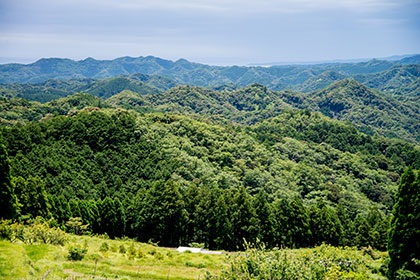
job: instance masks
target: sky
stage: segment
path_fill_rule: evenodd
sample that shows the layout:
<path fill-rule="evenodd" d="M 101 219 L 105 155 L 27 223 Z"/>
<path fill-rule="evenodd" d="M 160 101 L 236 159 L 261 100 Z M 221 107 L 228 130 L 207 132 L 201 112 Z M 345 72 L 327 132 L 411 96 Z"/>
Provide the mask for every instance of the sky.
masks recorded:
<path fill-rule="evenodd" d="M 0 63 L 30 63 L 44 57 L 59 57 L 79 60 L 91 57 L 98 59 L 112 59 L 123 56 L 137 57 L 150 55 L 173 60 L 184 58 L 191 61 L 215 65 L 246 65 L 252 63 L 325 61 L 339 59 L 376 58 L 398 55 L 420 53 L 420 0 L 194 0 L 4 0 L 0 0 Z"/>

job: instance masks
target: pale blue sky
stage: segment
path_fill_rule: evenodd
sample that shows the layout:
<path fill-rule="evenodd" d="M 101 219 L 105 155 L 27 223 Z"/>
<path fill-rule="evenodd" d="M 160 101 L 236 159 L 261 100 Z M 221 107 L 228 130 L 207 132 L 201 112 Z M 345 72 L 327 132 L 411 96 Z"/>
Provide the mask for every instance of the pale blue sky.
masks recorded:
<path fill-rule="evenodd" d="M 110 59 L 122 56 L 143 56 L 152 55 L 174 60 L 184 58 L 196 62 L 223 65 L 287 61 L 314 61 L 340 59 L 383 57 L 394 55 L 420 53 L 420 0 L 223 0 L 115 0 L 0 0 L 0 63 L 13 62 L 32 62 L 42 57 L 64 57 L 79 60 L 90 56 L 99 59 Z"/>

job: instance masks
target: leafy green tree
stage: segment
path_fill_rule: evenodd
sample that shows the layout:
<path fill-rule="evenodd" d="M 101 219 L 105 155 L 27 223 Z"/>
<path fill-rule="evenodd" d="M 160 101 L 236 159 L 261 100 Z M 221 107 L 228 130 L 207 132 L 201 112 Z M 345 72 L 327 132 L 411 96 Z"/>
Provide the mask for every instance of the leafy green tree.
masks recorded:
<path fill-rule="evenodd" d="M 14 191 L 14 185 L 11 179 L 10 168 L 10 162 L 6 148 L 3 142 L 3 138 L 0 132 L 0 204 L 2 209 L 0 216 L 2 218 L 11 219 L 16 217 L 18 213 L 18 203 L 17 198 Z"/>
<path fill-rule="evenodd" d="M 353 222 L 349 215 L 348 211 L 342 203 L 339 203 L 336 210 L 337 216 L 342 226 L 342 234 L 340 240 L 340 245 L 343 246 L 355 246 L 355 242 L 356 230 Z"/>
<path fill-rule="evenodd" d="M 88 226 L 87 224 L 83 224 L 82 218 L 80 217 L 71 217 L 66 223 L 66 225 L 67 227 L 72 229 L 72 233 L 78 235 L 82 234 L 87 230 Z"/>
<path fill-rule="evenodd" d="M 79 200 L 73 198 L 69 200 L 69 205 L 72 217 L 81 217 L 81 213 L 79 205 Z"/>
<path fill-rule="evenodd" d="M 118 198 L 115 198 L 114 201 L 114 205 L 116 213 L 116 214 L 115 235 L 120 237 L 124 235 L 126 226 L 126 217 L 124 207 Z"/>
<path fill-rule="evenodd" d="M 21 179 L 23 178 L 18 178 L 17 182 L 19 187 L 19 199 L 22 206 L 22 214 L 28 215 L 32 217 L 40 216 L 45 218 L 49 218 L 50 214 L 50 205 L 48 200 L 48 196 L 45 190 L 42 180 L 38 176 L 34 177 L 30 176 L 27 180 Z"/>
<path fill-rule="evenodd" d="M 391 261 L 390 262 L 390 267 L 391 277 L 395 277 L 397 270 L 402 269 L 410 270 L 416 273 L 420 274 L 420 266 L 413 261 L 415 259 L 420 261 L 420 176 L 418 171 L 417 177 L 411 167 L 408 167 L 401 177 L 400 183 L 395 198 L 396 202 L 394 206 L 388 242 L 388 249 Z"/>
<path fill-rule="evenodd" d="M 189 185 L 184 195 L 184 199 L 186 214 L 186 224 L 185 229 L 186 239 L 188 243 L 196 241 L 194 239 L 196 224 L 194 213 L 196 213 L 197 206 L 199 202 L 199 189 L 195 183 Z"/>

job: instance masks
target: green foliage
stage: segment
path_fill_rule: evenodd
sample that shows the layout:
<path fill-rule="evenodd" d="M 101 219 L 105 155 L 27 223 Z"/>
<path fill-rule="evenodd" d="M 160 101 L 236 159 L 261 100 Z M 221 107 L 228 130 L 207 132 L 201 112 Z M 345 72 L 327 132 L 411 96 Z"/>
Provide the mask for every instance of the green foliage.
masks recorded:
<path fill-rule="evenodd" d="M 272 246 L 302 247 L 322 243 L 357 245 L 354 237 L 346 228 L 343 238 L 338 238 L 343 217 L 337 217 L 333 209 L 340 203 L 348 214 L 346 225 L 350 228 L 358 212 L 364 215 L 375 205 L 381 213 L 389 213 L 399 169 L 408 164 L 419 164 L 419 148 L 414 145 L 360 134 L 351 124 L 338 122 L 308 111 L 287 111 L 276 117 L 247 128 L 229 125 L 217 125 L 207 120 L 195 120 L 187 117 L 156 113 L 144 115 L 120 110 L 104 110 L 78 113 L 65 117 L 59 116 L 40 122 L 1 128 L 11 158 L 11 170 L 17 190 L 24 190 L 31 181 L 31 189 L 39 188 L 38 193 L 26 198 L 25 191 L 16 194 L 25 202 L 23 215 L 52 215 L 61 227 L 72 217 L 81 217 L 83 224 L 90 224 L 87 230 L 101 234 L 106 233 L 112 238 L 125 235 L 145 241 L 150 240 L 172 246 L 193 242 L 204 243 L 205 247 L 235 250 L 242 247 L 243 238 L 250 241 L 260 239 Z M 376 248 L 384 248 L 383 242 L 387 227 L 376 222 L 370 225 L 373 240 L 383 240 L 370 245 Z M 310 221 L 307 205 L 316 205 L 318 201 L 325 201 L 326 209 L 314 211 Z M 313 231 L 318 225 L 317 218 L 325 222 L 325 227 Z M 274 201 L 284 199 L 281 207 Z M 48 205 L 36 208 L 30 205 Z"/>
<path fill-rule="evenodd" d="M 147 193 L 143 201 L 139 210 L 138 217 L 135 226 L 135 231 L 139 239 L 145 241 L 149 240 L 151 236 L 153 241 L 161 241 L 163 245 L 178 246 L 182 238 L 181 232 L 185 218 L 185 214 L 183 210 L 184 203 L 178 190 L 179 186 L 171 180 L 165 181 L 157 181 Z"/>
<path fill-rule="evenodd" d="M 3 142 L 3 137 L 0 131 L 0 199 L 1 211 L 0 218 L 10 219 L 17 217 L 18 207 L 18 202 L 15 193 L 14 189 L 15 187 L 11 179 L 10 170 L 10 162 L 6 148 Z"/>
<path fill-rule="evenodd" d="M 102 252 L 107 252 L 109 250 L 109 246 L 107 242 L 103 242 L 101 245 L 99 250 Z"/>
<path fill-rule="evenodd" d="M 394 206 L 389 236 L 388 247 L 390 258 L 390 272 L 391 278 L 399 278 L 397 271 L 401 269 L 411 271 L 419 276 L 420 274 L 420 266 L 416 260 L 420 260 L 420 231 L 419 227 L 420 221 L 420 171 L 416 175 L 413 170 L 409 166 L 402 176 L 396 195 L 396 202 Z"/>
<path fill-rule="evenodd" d="M 124 254 L 125 254 L 127 250 L 126 249 L 124 245 L 125 244 L 121 244 L 119 248 L 119 253 Z"/>
<path fill-rule="evenodd" d="M 263 245 L 257 243 L 256 247 L 247 245 L 247 249 L 244 256 L 234 256 L 229 260 L 229 264 L 219 275 L 215 274 L 207 274 L 206 279 L 371 279 L 365 259 L 356 250 L 348 248 L 340 249 L 332 246 L 322 245 L 311 250 L 298 252 L 294 253 L 284 249 L 267 250 Z"/>
<path fill-rule="evenodd" d="M 79 235 L 83 234 L 87 229 L 88 227 L 88 225 L 84 225 L 82 221 L 82 218 L 78 217 L 72 217 L 66 222 L 66 226 L 71 229 L 72 229 L 72 233 Z"/>
<path fill-rule="evenodd" d="M 40 216 L 46 218 L 50 217 L 50 211 L 51 207 L 48 196 L 43 183 L 39 176 L 34 177 L 30 176 L 26 180 L 19 176 L 15 181 L 16 189 L 16 194 L 21 205 L 21 211 L 27 215 L 34 218 Z"/>
<path fill-rule="evenodd" d="M 71 246 L 68 251 L 68 255 L 67 258 L 72 261 L 81 261 L 85 256 L 87 252 L 87 249 L 76 246 Z"/>
<path fill-rule="evenodd" d="M 57 245 L 63 245 L 67 242 L 68 238 L 66 234 L 61 230 L 57 228 L 53 228 L 49 227 L 47 223 L 39 219 L 33 221 L 33 223 L 26 225 L 18 223 L 13 223 L 7 220 L 2 220 L 0 223 L 0 237 L 9 240 L 13 242 L 19 240 L 27 244 L 34 244 L 39 243 Z"/>

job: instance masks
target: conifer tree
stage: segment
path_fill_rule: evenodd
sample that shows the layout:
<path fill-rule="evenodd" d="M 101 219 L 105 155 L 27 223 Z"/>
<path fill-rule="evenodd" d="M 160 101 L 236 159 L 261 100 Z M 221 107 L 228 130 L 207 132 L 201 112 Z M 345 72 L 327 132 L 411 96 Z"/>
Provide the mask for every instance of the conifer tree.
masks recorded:
<path fill-rule="evenodd" d="M 296 197 L 291 200 L 289 204 L 291 212 L 289 217 L 290 225 L 290 232 L 292 243 L 293 248 L 299 247 L 308 246 L 311 238 L 311 233 L 310 229 L 309 218 L 304 207 L 300 198 Z"/>
<path fill-rule="evenodd" d="M 100 204 L 99 211 L 101 219 L 100 220 L 100 224 L 101 232 L 105 233 L 106 232 L 111 238 L 115 237 L 115 233 L 116 229 L 115 227 L 117 223 L 116 211 L 115 207 L 114 202 L 111 198 L 107 196 Z"/>
<path fill-rule="evenodd" d="M 395 198 L 396 202 L 394 206 L 388 242 L 388 248 L 390 259 L 390 266 L 391 278 L 395 277 L 397 270 L 402 269 L 410 270 L 416 273 L 420 274 L 420 266 L 413 261 L 413 259 L 420 260 L 420 177 L 419 172 L 416 179 L 416 176 L 410 166 L 402 175 Z"/>
<path fill-rule="evenodd" d="M 280 246 L 291 247 L 292 245 L 290 230 L 290 216 L 291 211 L 290 206 L 286 199 L 282 199 L 275 202 L 273 208 L 273 241 L 274 245 L 280 247 Z"/>
<path fill-rule="evenodd" d="M 125 212 L 124 208 L 122 204 L 118 198 L 115 198 L 114 200 L 114 204 L 116 215 L 115 235 L 120 237 L 124 235 L 126 224 Z"/>
<path fill-rule="evenodd" d="M 242 249 L 244 244 L 244 239 L 249 242 L 255 242 L 256 232 L 255 210 L 252 206 L 250 196 L 242 185 L 236 193 L 234 197 L 233 205 L 232 206 L 234 210 L 232 213 L 232 222 L 233 242 L 233 246 L 237 249 Z"/>
<path fill-rule="evenodd" d="M 223 249 L 232 250 L 232 235 L 232 231 L 231 216 L 228 205 L 230 204 L 226 195 L 227 192 L 223 192 L 223 194 L 219 196 L 218 200 L 216 202 L 214 209 L 214 213 L 216 221 L 215 229 L 216 235 L 214 242 L 216 249 Z"/>
<path fill-rule="evenodd" d="M 257 235 L 258 239 L 266 244 L 272 241 L 272 219 L 271 208 L 267 200 L 266 194 L 261 190 L 253 199 L 253 206 L 255 210 L 257 225 L 256 232 L 257 230 Z"/>
<path fill-rule="evenodd" d="M 330 209 L 322 202 L 318 202 L 318 205 L 312 205 L 309 209 L 310 222 L 311 226 L 312 237 L 313 237 L 312 241 L 314 245 L 318 245 L 324 242 L 335 246 L 339 243 L 342 230 L 342 227 L 338 218 L 335 212 Z"/>

